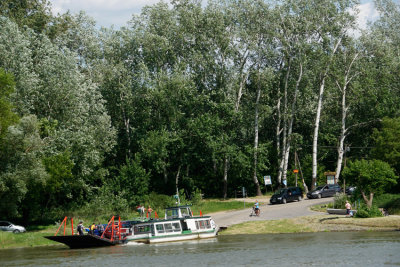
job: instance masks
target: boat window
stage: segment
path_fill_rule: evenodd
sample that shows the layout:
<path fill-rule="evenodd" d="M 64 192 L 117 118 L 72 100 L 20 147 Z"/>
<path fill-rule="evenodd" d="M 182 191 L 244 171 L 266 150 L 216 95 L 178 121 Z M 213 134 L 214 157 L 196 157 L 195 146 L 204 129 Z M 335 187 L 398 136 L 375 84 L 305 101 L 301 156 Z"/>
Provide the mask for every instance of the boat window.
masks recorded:
<path fill-rule="evenodd" d="M 178 210 L 176 209 L 169 209 L 171 210 L 166 210 L 167 218 L 177 218 L 179 217 Z"/>
<path fill-rule="evenodd" d="M 199 222 L 197 221 L 195 221 L 196 227 L 196 229 L 200 229 L 199 226 Z"/>
<path fill-rule="evenodd" d="M 165 224 L 164 225 L 165 231 L 168 232 L 172 232 L 173 231 L 172 226 L 172 224 L 171 223 L 167 223 Z"/>
<path fill-rule="evenodd" d="M 163 224 L 156 224 L 156 229 L 158 233 L 164 233 L 165 231 L 164 232 L 164 228 Z"/>
<path fill-rule="evenodd" d="M 199 221 L 200 230 L 201 229 L 205 229 L 205 222 L 206 221 L 203 220 Z"/>
<path fill-rule="evenodd" d="M 188 216 L 190 215 L 188 209 L 186 208 L 181 208 L 180 211 L 181 209 L 181 213 L 183 217 Z"/>
<path fill-rule="evenodd" d="M 211 228 L 210 220 L 206 220 L 205 222 L 206 226 L 206 228 Z"/>
<path fill-rule="evenodd" d="M 134 228 L 134 232 L 135 234 L 150 233 L 151 231 L 151 226 L 149 225 L 138 225 L 140 226 L 135 226 Z"/>
<path fill-rule="evenodd" d="M 174 231 L 180 231 L 181 230 L 180 225 L 179 223 L 172 223 L 173 232 Z"/>

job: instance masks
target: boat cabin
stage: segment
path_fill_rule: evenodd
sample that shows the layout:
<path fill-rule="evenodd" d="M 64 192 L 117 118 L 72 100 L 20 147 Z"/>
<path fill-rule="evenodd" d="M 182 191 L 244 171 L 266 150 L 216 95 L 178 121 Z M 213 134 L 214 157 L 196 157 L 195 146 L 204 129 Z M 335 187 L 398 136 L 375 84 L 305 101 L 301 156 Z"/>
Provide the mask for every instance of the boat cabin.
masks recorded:
<path fill-rule="evenodd" d="M 169 207 L 165 209 L 165 219 L 167 220 L 181 218 L 191 218 L 192 216 L 192 212 L 190 208 L 190 206 L 186 205 L 184 206 Z"/>

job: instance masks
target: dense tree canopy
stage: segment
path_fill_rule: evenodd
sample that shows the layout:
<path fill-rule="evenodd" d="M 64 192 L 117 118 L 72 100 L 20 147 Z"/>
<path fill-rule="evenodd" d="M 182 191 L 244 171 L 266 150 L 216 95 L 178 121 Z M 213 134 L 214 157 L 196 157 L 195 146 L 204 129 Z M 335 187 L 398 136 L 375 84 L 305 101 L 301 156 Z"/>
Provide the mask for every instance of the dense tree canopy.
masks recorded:
<path fill-rule="evenodd" d="M 52 15 L 49 3 L 43 0 L 26 0 L 17 5 L 12 1 L 1 1 L 0 29 L 0 196 L 7 201 L 1 203 L 0 212 L 8 217 L 18 216 L 28 220 L 39 220 L 60 210 L 74 210 L 79 203 L 110 203 L 120 210 L 145 202 L 152 192 L 169 195 L 184 192 L 189 199 L 196 190 L 208 196 L 231 197 L 244 186 L 250 194 L 262 194 L 264 175 L 272 175 L 274 188 L 294 184 L 295 153 L 298 157 L 306 188 L 325 182 L 324 171 L 337 171 L 337 182 L 341 183 L 341 168 L 347 158 L 356 159 L 370 157 L 386 161 L 398 171 L 395 148 L 383 145 L 397 131 L 387 121 L 398 121 L 400 105 L 399 5 L 387 0 L 376 1 L 381 18 L 361 32 L 355 26 L 357 2 L 352 0 L 305 0 L 297 1 L 233 0 L 213 1 L 179 0 L 147 6 L 120 29 L 98 28 L 93 20 L 84 13 Z"/>

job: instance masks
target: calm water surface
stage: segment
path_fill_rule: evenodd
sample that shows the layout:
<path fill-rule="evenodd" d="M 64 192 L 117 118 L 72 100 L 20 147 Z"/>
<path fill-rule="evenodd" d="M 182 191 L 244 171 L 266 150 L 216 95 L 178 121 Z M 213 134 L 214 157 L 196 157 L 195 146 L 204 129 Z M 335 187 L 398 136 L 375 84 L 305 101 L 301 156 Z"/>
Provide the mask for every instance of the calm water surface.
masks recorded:
<path fill-rule="evenodd" d="M 18 249 L 0 250 L 0 266 L 194 266 L 323 266 L 400 266 L 400 232 L 337 232 L 333 233 L 280 234 L 221 236 L 209 240 L 179 242 L 151 245 L 144 245 L 130 244 L 121 246 L 102 248 L 71 250 L 65 247 L 53 247 Z"/>

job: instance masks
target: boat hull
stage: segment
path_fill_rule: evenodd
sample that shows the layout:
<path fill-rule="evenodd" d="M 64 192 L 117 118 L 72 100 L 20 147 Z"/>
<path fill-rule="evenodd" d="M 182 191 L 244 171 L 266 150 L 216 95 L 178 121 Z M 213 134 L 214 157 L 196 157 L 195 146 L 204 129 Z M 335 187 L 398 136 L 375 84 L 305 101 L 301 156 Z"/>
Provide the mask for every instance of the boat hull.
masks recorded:
<path fill-rule="evenodd" d="M 85 248 L 99 247 L 112 246 L 119 244 L 121 244 L 125 242 L 124 240 L 114 240 L 112 241 L 108 239 L 102 238 L 98 236 L 92 235 L 68 235 L 64 236 L 45 236 L 47 239 L 61 243 L 62 243 L 68 246 L 72 249 Z"/>

